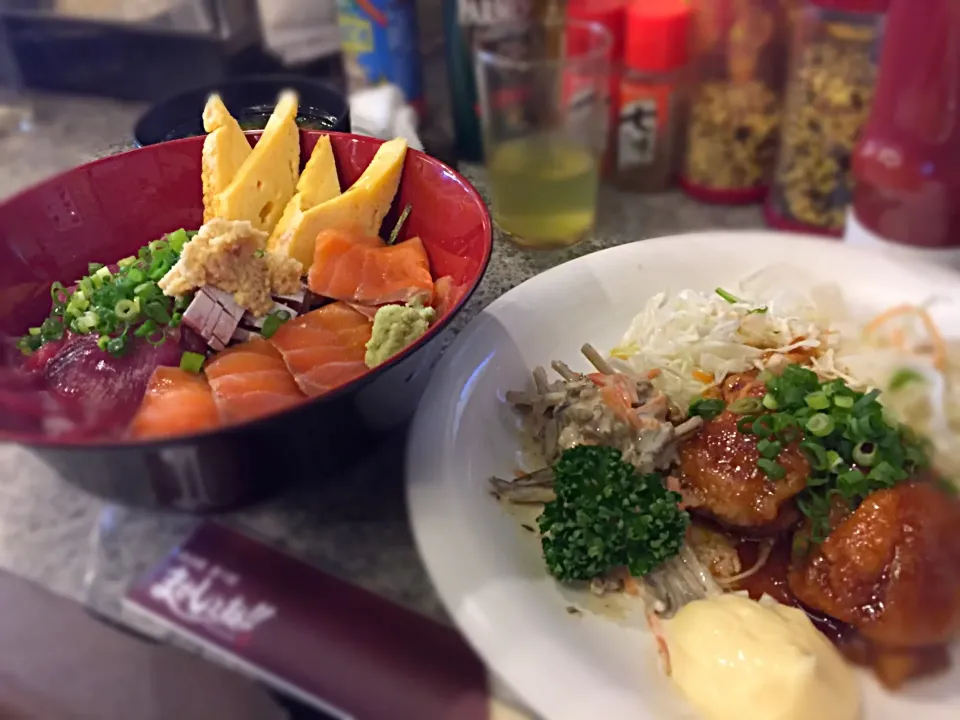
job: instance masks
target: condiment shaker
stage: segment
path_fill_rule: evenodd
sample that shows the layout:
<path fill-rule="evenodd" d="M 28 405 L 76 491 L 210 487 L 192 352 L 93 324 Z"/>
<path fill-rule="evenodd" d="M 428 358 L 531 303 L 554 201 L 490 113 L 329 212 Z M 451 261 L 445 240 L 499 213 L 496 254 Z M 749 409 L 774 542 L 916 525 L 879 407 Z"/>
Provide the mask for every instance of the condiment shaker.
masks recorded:
<path fill-rule="evenodd" d="M 912 0 L 891 0 L 873 107 L 853 157 L 853 171 L 856 183 L 845 237 L 848 242 L 873 247 L 905 258 L 925 260 L 960 269 L 960 3 L 955 0 L 925 0 L 921 5 Z"/>
<path fill-rule="evenodd" d="M 616 177 L 618 186 L 624 189 L 642 191 L 664 191 L 675 181 L 682 127 L 684 75 L 688 62 L 688 41 L 691 24 L 691 10 L 686 0 L 643 0 L 628 7 L 624 69 L 620 80 L 616 143 Z"/>

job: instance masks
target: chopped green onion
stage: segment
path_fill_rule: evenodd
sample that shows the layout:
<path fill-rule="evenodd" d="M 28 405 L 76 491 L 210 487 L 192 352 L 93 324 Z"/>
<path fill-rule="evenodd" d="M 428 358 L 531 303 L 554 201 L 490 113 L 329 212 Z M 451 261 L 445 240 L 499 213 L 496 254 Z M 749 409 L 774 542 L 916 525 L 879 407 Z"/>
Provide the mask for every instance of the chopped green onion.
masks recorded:
<path fill-rule="evenodd" d="M 399 217 L 387 241 L 386 245 L 392 245 L 396 243 L 398 239 L 403 226 L 409 215 L 412 209 L 412 204 L 408 203 L 404 208 Z"/>
<path fill-rule="evenodd" d="M 733 304 L 741 302 L 741 300 L 734 295 L 727 291 L 719 287 L 715 289 L 716 294 L 718 295 L 728 303 Z"/>
<path fill-rule="evenodd" d="M 88 274 L 93 274 L 105 266 L 100 263 L 88 263 Z"/>
<path fill-rule="evenodd" d="M 113 355 L 118 357 L 123 354 L 126 347 L 126 342 L 124 337 L 120 337 L 116 338 L 110 338 L 106 344 L 106 351 Z"/>
<path fill-rule="evenodd" d="M 756 416 L 743 416 L 737 422 L 737 427 L 738 431 L 744 434 L 752 434 L 753 427 L 753 423 L 757 420 Z"/>
<path fill-rule="evenodd" d="M 834 420 L 830 416 L 823 413 L 817 413 L 810 418 L 806 423 L 805 427 L 809 432 L 818 437 L 825 437 L 835 430 L 836 425 Z"/>
<path fill-rule="evenodd" d="M 28 334 L 34 336 L 39 336 L 41 332 L 40 328 L 38 327 L 32 327 L 28 329 Z"/>
<path fill-rule="evenodd" d="M 806 395 L 805 402 L 807 406 L 815 410 L 825 410 L 829 408 L 831 404 L 830 400 L 825 393 L 819 391 Z"/>
<path fill-rule="evenodd" d="M 159 328 L 153 319 L 148 319 L 133 332 L 136 337 L 145 337 L 155 332 Z"/>
<path fill-rule="evenodd" d="M 107 350 L 107 346 L 111 339 L 108 335 L 102 335 L 98 337 L 97 344 L 100 350 L 106 352 Z"/>
<path fill-rule="evenodd" d="M 877 457 L 877 446 L 870 442 L 865 441 L 857 444 L 854 449 L 852 455 L 854 462 L 865 467 L 870 467 L 875 461 Z"/>
<path fill-rule="evenodd" d="M 925 378 L 922 374 L 910 368 L 901 368 L 896 371 L 891 378 L 888 386 L 890 391 L 896 391 L 901 389 L 907 385 L 918 382 L 924 382 Z"/>
<path fill-rule="evenodd" d="M 729 405 L 727 409 L 731 412 L 738 415 L 755 414 L 761 410 L 762 405 L 760 400 L 756 398 L 740 398 Z"/>
<path fill-rule="evenodd" d="M 143 311 L 146 316 L 153 320 L 159 325 L 167 325 L 170 321 L 170 315 L 162 303 L 155 301 L 151 301 L 144 306 Z"/>
<path fill-rule="evenodd" d="M 855 402 L 854 398 L 846 395 L 835 395 L 832 400 L 834 405 L 839 408 L 848 409 L 852 408 Z"/>
<path fill-rule="evenodd" d="M 827 470 L 834 471 L 844 465 L 843 459 L 835 450 L 829 450 L 826 455 L 827 463 Z"/>
<path fill-rule="evenodd" d="M 289 319 L 289 314 L 284 311 L 281 311 L 277 313 L 270 313 L 265 319 L 261 331 L 262 336 L 269 339 L 276 333 L 284 322 Z M 287 316 L 285 317 L 281 317 L 280 312 Z"/>
<path fill-rule="evenodd" d="M 800 450 L 805 456 L 813 469 L 820 471 L 829 469 L 829 459 L 826 451 L 820 444 L 809 441 L 805 441 L 799 444 Z"/>
<path fill-rule="evenodd" d="M 783 446 L 781 442 L 763 439 L 757 442 L 757 449 L 762 457 L 770 459 L 775 459 L 781 451 Z"/>
<path fill-rule="evenodd" d="M 180 368 L 188 372 L 195 373 L 200 373 L 206 358 L 203 354 L 192 352 L 184 352 L 180 361 Z"/>
<path fill-rule="evenodd" d="M 127 270 L 126 276 L 134 285 L 138 285 L 146 280 L 146 275 L 139 269 L 134 267 Z"/>
<path fill-rule="evenodd" d="M 117 302 L 114 307 L 114 311 L 118 318 L 122 320 L 128 320 L 132 319 L 139 314 L 139 308 L 136 301 L 127 299 L 122 299 Z"/>
<path fill-rule="evenodd" d="M 166 334 L 161 331 L 159 333 L 155 333 L 150 335 L 145 338 L 148 343 L 152 346 L 157 347 L 164 344 L 166 342 L 167 338 Z"/>
<path fill-rule="evenodd" d="M 688 410 L 689 416 L 700 416 L 707 420 L 713 419 L 724 411 L 725 405 L 723 401 L 718 399 L 695 398 L 691 403 Z"/>
<path fill-rule="evenodd" d="M 137 260 L 137 258 L 133 256 L 129 256 L 122 259 L 117 263 L 120 268 L 127 268 L 133 265 Z"/>
<path fill-rule="evenodd" d="M 779 408 L 779 404 L 775 397 L 771 393 L 767 393 L 762 399 L 762 403 L 763 407 L 769 410 L 776 410 Z"/>
<path fill-rule="evenodd" d="M 759 306 L 759 307 L 752 309 L 747 313 L 748 315 L 755 314 L 765 314 L 769 311 L 767 306 Z"/>
<path fill-rule="evenodd" d="M 182 322 L 183 316 L 182 312 L 175 312 L 171 317 L 170 326 L 174 328 L 179 327 Z"/>
<path fill-rule="evenodd" d="M 751 433 L 761 438 L 770 438 L 775 434 L 776 418 L 770 415 L 760 415 L 752 424 L 751 429 Z"/>
<path fill-rule="evenodd" d="M 762 458 L 757 461 L 757 465 L 771 480 L 779 480 L 784 478 L 786 474 L 785 468 L 773 460 L 766 458 Z"/>

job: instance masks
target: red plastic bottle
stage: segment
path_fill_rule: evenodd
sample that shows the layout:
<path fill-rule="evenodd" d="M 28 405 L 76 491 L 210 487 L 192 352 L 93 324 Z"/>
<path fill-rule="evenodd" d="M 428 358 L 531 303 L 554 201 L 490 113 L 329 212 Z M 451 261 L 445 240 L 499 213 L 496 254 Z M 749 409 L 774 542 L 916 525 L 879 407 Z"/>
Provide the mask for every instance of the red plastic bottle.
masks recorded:
<path fill-rule="evenodd" d="M 893 0 L 890 6 L 877 86 L 872 111 L 852 161 L 856 184 L 846 236 L 847 242 L 883 247 L 897 254 L 960 266 L 960 3 L 955 0 Z"/>

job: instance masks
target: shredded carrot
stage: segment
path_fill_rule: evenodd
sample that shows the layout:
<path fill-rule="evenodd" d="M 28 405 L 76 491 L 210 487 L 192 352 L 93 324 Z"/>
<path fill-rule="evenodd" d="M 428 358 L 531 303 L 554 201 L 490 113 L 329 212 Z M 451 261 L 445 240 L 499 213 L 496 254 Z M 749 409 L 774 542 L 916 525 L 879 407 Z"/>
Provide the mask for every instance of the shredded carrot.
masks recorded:
<path fill-rule="evenodd" d="M 713 374 L 702 371 L 698 369 L 694 369 L 692 373 L 692 377 L 696 380 L 702 383 L 707 384 L 712 384 L 715 379 Z"/>
<path fill-rule="evenodd" d="M 933 363 L 935 368 L 941 372 L 945 369 L 947 357 L 946 343 L 944 339 L 932 318 L 924 308 L 911 305 L 900 305 L 879 314 L 864 326 L 863 333 L 867 335 L 874 333 L 892 319 L 905 315 L 914 314 L 919 317 L 928 333 L 933 347 Z"/>
<path fill-rule="evenodd" d="M 657 378 L 662 374 L 662 370 L 658 368 L 650 369 L 647 374 L 647 378 L 651 380 Z"/>
<path fill-rule="evenodd" d="M 632 596 L 638 596 L 642 592 L 638 581 L 630 573 L 626 567 L 621 567 L 616 570 L 616 574 L 623 584 L 625 593 Z"/>

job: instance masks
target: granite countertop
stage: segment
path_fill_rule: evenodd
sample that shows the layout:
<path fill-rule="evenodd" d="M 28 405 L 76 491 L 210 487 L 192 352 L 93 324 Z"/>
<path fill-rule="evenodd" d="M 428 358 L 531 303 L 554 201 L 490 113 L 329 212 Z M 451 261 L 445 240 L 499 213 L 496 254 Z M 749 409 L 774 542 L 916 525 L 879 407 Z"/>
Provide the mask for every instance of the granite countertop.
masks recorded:
<path fill-rule="evenodd" d="M 124 510 L 89 496 L 60 481 L 52 471 L 24 449 L 3 445 L 0 449 L 0 568 L 25 577 L 59 594 L 89 604 L 108 618 L 121 621 L 119 598 L 132 579 L 147 570 L 192 529 L 195 519 Z M 403 437 L 395 437 L 344 478 L 304 477 L 281 498 L 252 509 L 225 516 L 223 520 L 288 550 L 341 577 L 441 620 L 445 617 L 416 554 L 406 516 L 402 482 Z M 478 291 L 453 325 L 453 333 L 495 298 L 535 274 L 564 261 L 602 248 L 646 238 L 714 228 L 755 228 L 763 225 L 758 208 L 711 207 L 695 203 L 677 193 L 644 196 L 623 194 L 606 188 L 601 194 L 599 222 L 593 237 L 568 251 L 523 252 L 498 238 L 490 266 Z M 46 96 L 36 98 L 37 124 L 31 133 L 0 139 L 0 153 L 5 171 L 0 178 L 0 198 L 63 169 L 130 146 L 132 125 L 142 106 L 103 100 Z M 482 170 L 467 168 L 466 173 L 483 194 L 485 188 Z"/>

